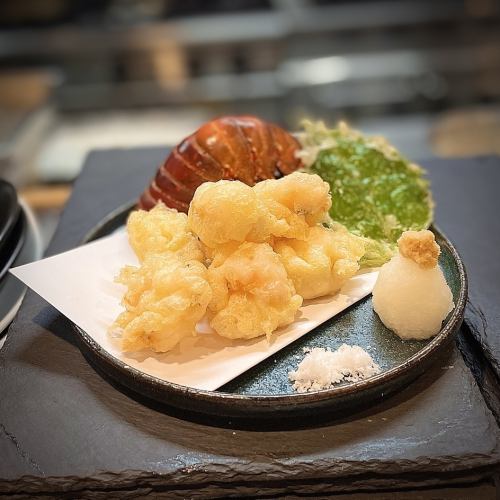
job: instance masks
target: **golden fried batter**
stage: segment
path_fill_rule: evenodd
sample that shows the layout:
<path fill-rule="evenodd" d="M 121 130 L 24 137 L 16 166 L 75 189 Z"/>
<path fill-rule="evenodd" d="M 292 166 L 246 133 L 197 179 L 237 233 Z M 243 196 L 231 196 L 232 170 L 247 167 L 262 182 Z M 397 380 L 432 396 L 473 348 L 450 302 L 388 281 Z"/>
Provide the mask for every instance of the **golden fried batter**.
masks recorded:
<path fill-rule="evenodd" d="M 242 243 L 246 240 L 251 241 L 265 241 L 269 236 L 269 231 L 265 209 L 258 199 L 253 189 L 249 186 L 239 181 L 227 181 L 223 180 L 214 183 L 210 182 L 205 183 L 197 189 L 190 205 L 188 216 L 188 225 L 190 230 L 197 234 L 202 242 L 207 246 L 212 248 L 232 242 Z"/>
<path fill-rule="evenodd" d="M 213 183 L 205 183 L 197 189 L 190 206 L 188 217 L 188 225 L 190 230 L 197 234 L 205 245 L 212 248 L 232 242 L 270 242 L 273 237 L 305 238 L 309 228 L 325 218 L 331 205 L 331 199 L 329 195 L 329 186 L 319 176 L 302 173 L 294 173 L 277 180 L 267 180 L 259 183 L 252 188 L 238 181 L 220 181 Z"/>
<path fill-rule="evenodd" d="M 265 334 L 268 338 L 275 329 L 293 322 L 296 312 L 302 303 L 302 297 L 296 294 L 293 286 L 280 259 L 267 243 L 258 244 L 245 242 L 234 251 L 217 251 L 208 271 L 208 280 L 212 288 L 213 293 L 208 312 L 211 325 L 218 334 L 233 339 L 250 339 Z"/>
<path fill-rule="evenodd" d="M 331 198 L 329 192 L 329 185 L 318 176 L 299 172 L 295 172 L 278 180 L 266 180 L 256 184 L 253 188 L 258 198 L 264 205 L 271 219 L 271 232 L 273 236 L 291 238 L 305 239 L 310 226 L 314 226 L 325 219 L 331 206 Z"/>
<path fill-rule="evenodd" d="M 288 275 L 294 283 L 296 291 L 305 299 L 310 299 L 337 292 L 345 282 L 357 272 L 359 268 L 358 262 L 364 252 L 364 245 L 361 239 L 354 236 L 341 226 L 331 229 L 320 226 L 311 227 L 306 240 L 288 239 L 281 239 L 275 242 L 274 249 L 279 255 L 286 269 Z"/>
<path fill-rule="evenodd" d="M 398 242 L 399 251 L 401 255 L 412 260 L 423 268 L 432 268 L 437 266 L 440 249 L 439 245 L 435 241 L 435 236 L 430 230 L 422 230 L 420 231 L 405 231 L 399 239 Z"/>
<path fill-rule="evenodd" d="M 268 338 L 275 329 L 292 323 L 304 298 L 313 298 L 336 292 L 358 269 L 358 262 L 364 251 L 363 243 L 344 228 L 326 229 L 319 223 L 327 218 L 331 202 L 328 184 L 316 175 L 294 173 L 277 180 L 268 180 L 251 187 L 238 181 L 206 182 L 196 190 L 187 216 L 159 204 L 149 212 L 139 211 L 132 213 L 127 224 L 130 243 L 141 263 L 140 267 L 125 266 L 117 280 L 128 288 L 122 302 L 125 308 L 112 327 L 121 332 L 123 349 L 129 351 L 150 348 L 158 352 L 170 351 L 184 336 L 194 334 L 196 324 L 206 314 L 213 329 L 222 336 L 234 339 L 251 339 L 265 334 Z"/>
<path fill-rule="evenodd" d="M 149 255 L 175 252 L 182 260 L 194 260 L 203 261 L 204 257 L 200 243 L 196 236 L 187 229 L 187 215 L 168 208 L 161 202 L 149 211 L 139 210 L 131 213 L 127 222 L 127 228 L 130 244 L 141 262 Z"/>
<path fill-rule="evenodd" d="M 147 255 L 140 267 L 125 266 L 116 280 L 128 287 L 122 301 L 125 311 L 119 315 L 112 327 L 112 331 L 121 333 L 123 351 L 134 351 L 149 348 L 157 352 L 168 352 L 185 337 L 194 334 L 196 324 L 204 315 L 212 296 L 211 290 L 207 280 L 207 268 L 196 260 L 184 261 L 172 253 Z"/>

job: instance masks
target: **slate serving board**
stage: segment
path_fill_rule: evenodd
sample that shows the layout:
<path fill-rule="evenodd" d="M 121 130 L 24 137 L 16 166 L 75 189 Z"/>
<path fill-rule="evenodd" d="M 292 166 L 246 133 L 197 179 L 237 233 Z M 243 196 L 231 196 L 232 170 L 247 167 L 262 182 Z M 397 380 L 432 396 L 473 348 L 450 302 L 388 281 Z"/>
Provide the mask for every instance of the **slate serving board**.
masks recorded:
<path fill-rule="evenodd" d="M 469 305 L 466 316 L 466 321 L 483 350 L 496 375 L 500 380 L 500 156 L 490 156 L 477 158 L 434 161 L 427 163 L 430 178 L 437 203 L 435 216 L 439 226 L 443 228 L 448 236 L 459 250 L 469 276 Z"/>
<path fill-rule="evenodd" d="M 398 395 L 343 421 L 312 418 L 299 422 L 280 423 L 281 431 L 273 427 L 273 421 L 252 428 L 252 421 L 217 421 L 159 406 L 117 387 L 94 371 L 79 351 L 69 321 L 30 291 L 0 353 L 0 491 L 31 499 L 38 494 L 64 493 L 69 498 L 125 498 L 150 493 L 157 497 L 271 496 L 306 494 L 316 496 L 335 491 L 363 491 L 472 483 L 491 476 L 500 463 L 499 429 L 457 347 L 446 352 L 430 370 Z M 92 153 L 75 188 L 47 254 L 53 254 L 74 247 L 107 212 L 138 195 L 164 155 L 164 149 L 124 150 Z M 430 172 L 438 205 L 437 223 L 447 233 L 458 229 L 453 208 L 448 212 L 449 184 L 476 167 L 470 162 L 434 161 L 425 163 Z M 466 260 L 475 260 L 474 248 L 483 253 L 483 246 L 464 247 L 455 239 L 468 264 L 471 281 L 476 283 L 478 307 L 483 307 L 479 272 Z M 500 164 L 491 161 L 481 170 L 486 177 Z"/>

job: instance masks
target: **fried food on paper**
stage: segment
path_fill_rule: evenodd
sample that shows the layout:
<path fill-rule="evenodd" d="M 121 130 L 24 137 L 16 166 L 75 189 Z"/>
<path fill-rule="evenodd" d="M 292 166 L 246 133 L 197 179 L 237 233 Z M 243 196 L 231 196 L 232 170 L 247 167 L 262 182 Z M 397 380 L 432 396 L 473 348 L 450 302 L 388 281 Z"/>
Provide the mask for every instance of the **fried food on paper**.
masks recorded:
<path fill-rule="evenodd" d="M 280 257 L 288 275 L 293 282 L 297 293 L 305 299 L 311 299 L 337 292 L 347 280 L 353 276 L 359 270 L 359 261 L 364 253 L 364 245 L 361 239 L 351 234 L 339 224 L 333 229 L 317 226 L 311 228 L 305 240 L 293 239 L 280 239 L 274 244 L 274 248 Z"/>
<path fill-rule="evenodd" d="M 268 338 L 277 329 L 293 322 L 304 298 L 312 298 L 334 293 L 358 270 L 358 262 L 364 250 L 361 240 L 349 234 L 345 228 L 327 229 L 320 223 L 327 220 L 331 202 L 328 185 L 319 176 L 298 172 L 277 180 L 266 180 L 252 187 L 241 182 L 224 180 L 204 183 L 196 190 L 187 216 L 159 204 L 149 212 L 137 211 L 130 216 L 127 226 L 130 242 L 141 263 L 140 268 L 126 267 L 117 280 L 128 287 L 122 303 L 126 309 L 115 322 L 115 328 L 121 332 L 124 350 L 152 349 L 159 352 L 169 351 L 185 336 L 195 333 L 195 325 L 206 314 L 211 326 L 219 335 L 233 339 L 251 339 L 265 334 Z"/>
<path fill-rule="evenodd" d="M 131 213 L 127 222 L 127 230 L 130 244 L 140 261 L 144 260 L 148 255 L 161 254 L 169 252 L 175 253 L 183 260 L 194 260 L 203 261 L 204 255 L 199 241 L 194 234 L 187 229 L 187 215 L 166 207 L 163 203 L 159 202 L 155 207 L 148 212 L 143 210 L 138 210 Z"/>
<path fill-rule="evenodd" d="M 258 199 L 253 188 L 239 181 L 220 181 L 213 183 L 205 183 L 196 190 L 188 212 L 188 228 L 194 232 L 207 247 L 212 248 L 229 243 L 240 243 L 247 241 L 262 242 L 270 237 L 269 218 L 266 213 L 265 208 Z"/>
<path fill-rule="evenodd" d="M 273 237 L 305 238 L 310 227 L 325 219 L 331 204 L 328 184 L 321 180 L 319 176 L 300 173 L 294 173 L 279 180 L 263 181 L 252 188 L 238 181 L 220 181 L 213 183 L 205 183 L 197 189 L 190 206 L 188 216 L 188 226 L 208 248 L 215 248 L 228 243 L 257 242 L 271 242 Z"/>
<path fill-rule="evenodd" d="M 250 339 L 264 334 L 269 338 L 273 331 L 294 321 L 295 315 L 302 302 L 302 298 L 296 293 L 292 282 L 288 277 L 285 269 L 278 256 L 267 243 L 258 244 L 246 242 L 233 251 L 221 251 L 217 253 L 208 271 L 208 278 L 213 294 L 208 311 L 210 324 L 219 335 L 233 339 Z"/>
<path fill-rule="evenodd" d="M 325 220 L 332 203 L 329 191 L 329 185 L 318 176 L 299 172 L 295 172 L 278 180 L 266 180 L 253 187 L 258 198 L 264 205 L 271 218 L 272 236 L 278 237 L 306 239 L 309 228 Z"/>
<path fill-rule="evenodd" d="M 123 351 L 134 351 L 149 348 L 157 352 L 168 352 L 187 336 L 194 335 L 196 323 L 202 318 L 212 297 L 212 292 L 207 280 L 207 268 L 196 260 L 184 261 L 171 252 L 166 254 L 153 254 L 146 256 L 140 267 L 124 266 L 116 281 L 126 286 L 127 290 L 122 301 L 125 311 L 120 314 L 112 327 L 112 331 L 121 333 Z"/>

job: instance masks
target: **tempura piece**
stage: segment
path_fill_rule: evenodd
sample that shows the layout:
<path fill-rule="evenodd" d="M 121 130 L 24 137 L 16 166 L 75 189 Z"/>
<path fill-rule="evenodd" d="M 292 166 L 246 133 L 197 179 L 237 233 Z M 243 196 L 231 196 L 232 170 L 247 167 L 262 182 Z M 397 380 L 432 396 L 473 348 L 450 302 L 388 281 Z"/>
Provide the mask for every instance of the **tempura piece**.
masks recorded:
<path fill-rule="evenodd" d="M 218 251 L 208 271 L 208 280 L 212 288 L 213 294 L 208 313 L 211 326 L 222 336 L 234 339 L 251 339 L 265 334 L 269 338 L 272 332 L 279 327 L 293 323 L 296 312 L 302 303 L 302 297 L 296 294 L 292 282 L 288 277 L 285 269 L 278 256 L 267 243 L 259 244 L 246 242 L 233 251 Z"/>
<path fill-rule="evenodd" d="M 214 183 L 210 182 L 202 184 L 196 191 L 190 206 L 188 214 L 188 225 L 190 230 L 197 234 L 200 239 L 207 247 L 212 248 L 232 242 L 241 243 L 245 241 L 261 242 L 269 238 L 270 232 L 268 225 L 268 218 L 264 206 L 258 199 L 253 189 L 249 186 L 239 181 L 228 181 L 222 180 Z"/>
<path fill-rule="evenodd" d="M 194 260 L 203 261 L 204 257 L 200 243 L 196 236 L 187 229 L 187 215 L 167 207 L 160 201 L 151 211 L 138 210 L 131 213 L 127 222 L 127 230 L 130 244 L 141 262 L 149 255 L 174 252 L 183 260 Z"/>
<path fill-rule="evenodd" d="M 125 285 L 127 289 L 122 301 L 125 311 L 120 314 L 112 326 L 111 331 L 121 334 L 123 351 L 134 351 L 149 348 L 157 352 L 166 352 L 176 346 L 183 338 L 194 334 L 196 324 L 203 316 L 213 295 L 207 280 L 207 268 L 196 260 L 184 261 L 174 254 L 169 254 L 151 254 L 146 256 L 140 267 L 127 266 L 122 269 L 116 281 Z"/>
<path fill-rule="evenodd" d="M 263 335 L 269 337 L 278 328 L 292 323 L 303 299 L 334 293 L 356 272 L 363 249 L 362 240 L 351 235 L 344 229 L 328 230 L 320 224 L 327 219 L 331 202 L 328 185 L 319 176 L 295 172 L 278 180 L 263 181 L 252 187 L 237 181 L 206 182 L 197 188 L 187 216 L 159 204 L 149 212 L 137 211 L 130 216 L 127 226 L 130 243 L 142 263 L 139 268 L 126 266 L 117 280 L 128 287 L 122 303 L 126 310 L 115 321 L 113 328 L 121 333 L 123 349 L 129 351 L 150 348 L 159 352 L 171 350 L 184 336 L 193 334 L 197 322 L 206 314 L 212 328 L 222 336 L 234 339 L 249 339 Z"/>
<path fill-rule="evenodd" d="M 309 228 L 326 219 L 327 215 L 332 203 L 328 184 L 317 175 L 296 172 L 277 180 L 266 180 L 256 184 L 253 188 L 259 199 L 265 206 L 271 217 L 272 235 L 278 237 L 306 239 Z"/>
<path fill-rule="evenodd" d="M 378 278 L 373 291 L 373 308 L 385 325 L 403 339 L 426 339 L 435 335 L 439 332 L 443 321 L 454 306 L 452 293 L 438 264 L 439 247 L 435 241 L 434 236 L 430 231 L 425 230 L 420 232 L 410 231 L 404 233 L 398 242 L 400 252 L 381 268 Z"/>
<path fill-rule="evenodd" d="M 294 173 L 278 180 L 267 180 L 256 184 L 253 188 L 238 181 L 220 181 L 213 183 L 204 183 L 196 191 L 188 211 L 188 226 L 206 246 L 213 249 L 226 243 L 261 242 L 271 242 L 273 237 L 305 238 L 310 227 L 326 218 L 331 203 L 328 184 L 322 181 L 319 176 L 302 173 Z"/>
<path fill-rule="evenodd" d="M 318 174 L 330 185 L 332 197 L 331 217 L 353 233 L 366 239 L 367 254 L 360 260 L 361 267 L 378 267 L 390 260 L 396 249 L 396 241 L 404 231 L 426 229 L 433 220 L 433 202 L 428 180 L 423 169 L 408 160 L 383 138 L 366 136 L 343 123 L 339 123 L 336 128 L 328 128 L 321 122 L 304 121 L 305 132 L 298 136 L 303 148 L 299 154 L 310 172 Z"/>
<path fill-rule="evenodd" d="M 279 255 L 284 265 L 288 275 L 293 281 L 297 293 L 305 299 L 310 299 L 337 292 L 345 282 L 357 272 L 359 268 L 358 262 L 364 253 L 364 245 L 361 239 L 351 234 L 342 226 L 338 225 L 333 229 L 329 229 L 322 226 L 316 226 L 311 228 L 305 240 L 289 239 L 279 239 L 274 245 L 274 249 Z"/>

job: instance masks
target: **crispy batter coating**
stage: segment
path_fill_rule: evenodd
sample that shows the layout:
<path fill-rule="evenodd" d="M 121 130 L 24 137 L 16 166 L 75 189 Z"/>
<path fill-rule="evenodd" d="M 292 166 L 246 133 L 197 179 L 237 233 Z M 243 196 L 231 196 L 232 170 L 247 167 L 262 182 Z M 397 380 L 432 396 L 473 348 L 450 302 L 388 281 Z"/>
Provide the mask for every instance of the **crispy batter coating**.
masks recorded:
<path fill-rule="evenodd" d="M 325 220 L 331 205 L 331 198 L 329 192 L 329 185 L 318 176 L 300 172 L 296 172 L 277 180 L 267 180 L 256 184 L 253 188 L 259 199 L 265 206 L 272 220 L 271 225 L 271 232 L 273 236 L 291 238 L 306 239 L 309 227 Z"/>
<path fill-rule="evenodd" d="M 296 312 L 302 303 L 302 297 L 296 294 L 293 285 L 277 255 L 267 243 L 260 244 L 246 242 L 233 251 L 218 251 L 208 271 L 208 279 L 213 291 L 212 299 L 208 311 L 211 326 L 222 336 L 234 339 L 250 339 L 264 334 L 269 338 L 271 333 L 279 327 L 292 323 Z"/>
<path fill-rule="evenodd" d="M 273 331 L 292 322 L 304 298 L 313 298 L 336 292 L 358 269 L 358 262 L 364 251 L 363 243 L 344 228 L 326 229 L 319 223 L 326 219 L 331 203 L 328 184 L 316 175 L 294 173 L 277 180 L 264 181 L 252 187 L 237 181 L 204 182 L 196 191 L 187 216 L 159 204 L 149 212 L 137 211 L 130 215 L 127 225 L 130 243 L 140 260 L 140 267 L 126 266 L 116 280 L 128 287 L 122 302 L 126 310 L 119 315 L 112 328 L 121 333 L 123 350 L 130 351 L 150 348 L 158 352 L 169 351 L 186 336 L 194 334 L 196 324 L 206 314 L 213 329 L 222 336 L 234 339 L 249 339 L 263 335 L 269 337 Z"/>
<path fill-rule="evenodd" d="M 127 228 L 130 244 L 141 262 L 149 255 L 175 252 L 182 260 L 194 260 L 203 261 L 204 257 L 200 243 L 196 236 L 187 229 L 187 215 L 168 208 L 161 202 L 150 211 L 138 210 L 131 213 L 127 222 Z"/>
<path fill-rule="evenodd" d="M 212 292 L 207 280 L 207 268 L 197 260 L 185 261 L 172 252 L 163 254 L 151 254 L 146 256 L 140 267 L 128 266 L 123 268 L 116 281 L 125 285 L 127 289 L 122 301 L 125 311 L 120 314 L 113 325 L 111 330 L 121 333 L 123 351 L 134 351 L 149 348 L 157 352 L 168 352 L 185 337 L 194 334 L 196 324 L 204 315 L 212 296 Z"/>
<path fill-rule="evenodd" d="M 294 173 L 277 180 L 267 180 L 256 184 L 253 188 L 238 181 L 220 181 L 201 185 L 196 191 L 190 206 L 188 216 L 188 228 L 196 234 L 206 246 L 212 248 L 232 242 L 270 242 L 273 237 L 306 238 L 309 228 L 325 218 L 331 205 L 331 199 L 329 195 L 329 186 L 319 176 L 302 173 Z"/>
<path fill-rule="evenodd" d="M 361 239 L 349 233 L 344 227 L 340 225 L 334 229 L 317 226 L 311 228 L 306 240 L 288 239 L 281 239 L 275 242 L 274 249 L 279 255 L 286 269 L 288 276 L 292 279 L 297 293 L 305 299 L 310 299 L 337 292 L 345 282 L 357 272 L 359 268 L 358 260 L 364 255 L 364 245 Z"/>
<path fill-rule="evenodd" d="M 432 268 L 437 266 L 440 253 L 440 246 L 436 243 L 434 234 L 428 230 L 422 230 L 420 231 L 405 231 L 398 240 L 398 246 L 401 255 L 412 260 L 423 268 Z"/>
<path fill-rule="evenodd" d="M 227 181 L 223 180 L 214 183 L 210 182 L 202 184 L 196 191 L 190 206 L 188 214 L 188 226 L 190 230 L 197 234 L 202 242 L 209 248 L 215 248 L 220 245 L 233 242 L 241 243 L 247 240 L 257 242 L 266 240 L 270 234 L 268 217 L 264 207 L 251 187 L 239 181 Z"/>

